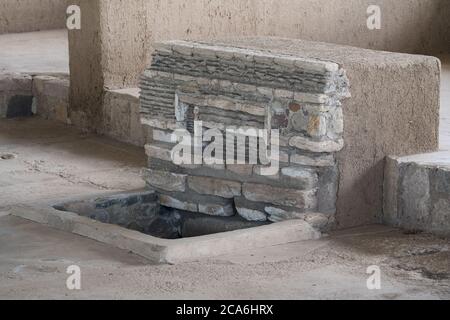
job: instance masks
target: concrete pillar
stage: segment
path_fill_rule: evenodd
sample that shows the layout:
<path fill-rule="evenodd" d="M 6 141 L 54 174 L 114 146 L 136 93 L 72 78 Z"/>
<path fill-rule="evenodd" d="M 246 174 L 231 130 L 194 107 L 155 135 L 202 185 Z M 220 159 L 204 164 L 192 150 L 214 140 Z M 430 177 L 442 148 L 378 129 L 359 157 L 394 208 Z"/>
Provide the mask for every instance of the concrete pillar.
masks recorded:
<path fill-rule="evenodd" d="M 147 48 L 149 44 L 147 40 L 147 25 L 145 0 L 74 0 L 74 4 L 79 5 L 81 9 L 81 30 L 73 30 L 69 32 L 70 75 L 71 79 L 70 108 L 69 116 L 74 124 L 95 132 L 100 132 L 103 124 L 103 98 L 105 89 L 116 89 L 137 86 L 140 71 L 144 69 L 147 60 L 145 55 L 149 54 Z"/>

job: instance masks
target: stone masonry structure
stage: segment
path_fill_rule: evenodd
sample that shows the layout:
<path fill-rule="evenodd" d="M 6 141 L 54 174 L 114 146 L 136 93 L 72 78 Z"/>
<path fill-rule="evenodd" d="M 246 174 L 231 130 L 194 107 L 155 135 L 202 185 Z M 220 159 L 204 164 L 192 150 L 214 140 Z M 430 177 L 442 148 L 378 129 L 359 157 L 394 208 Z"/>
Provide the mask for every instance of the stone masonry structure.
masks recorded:
<path fill-rule="evenodd" d="M 161 205 L 183 210 L 222 216 L 240 215 L 246 219 L 260 221 L 277 221 L 295 218 L 312 219 L 321 226 L 334 225 L 338 228 L 381 222 L 383 217 L 383 193 L 385 158 L 392 155 L 401 156 L 434 151 L 438 150 L 440 64 L 437 59 L 430 57 L 383 52 L 316 42 L 277 38 L 251 38 L 247 37 L 209 42 L 171 41 L 156 45 L 152 65 L 144 72 L 141 82 L 141 121 L 151 133 L 145 148 L 150 161 L 143 175 L 149 187 L 158 191 Z M 182 128 L 191 132 L 194 120 L 202 121 L 204 127 L 225 130 L 230 126 L 255 127 L 261 129 L 280 129 L 280 172 L 274 176 L 261 175 L 262 165 L 175 165 L 172 161 L 173 131 Z"/>
<path fill-rule="evenodd" d="M 149 158 L 149 167 L 143 174 L 148 185 L 159 192 L 161 205 L 183 210 L 219 216 L 233 216 L 237 214 L 250 221 L 279 221 L 296 218 L 313 219 L 323 227 L 333 220 L 336 209 L 338 174 L 335 154 L 343 148 L 343 114 L 340 100 L 349 96 L 348 79 L 337 63 L 282 54 L 271 54 L 263 51 L 224 47 L 195 42 L 172 41 L 158 45 L 153 57 L 152 66 L 144 72 L 141 85 L 141 122 L 150 127 L 154 137 L 146 144 L 146 151 Z M 280 133 L 279 147 L 280 169 L 277 174 L 266 176 L 261 173 L 261 165 L 237 164 L 234 159 L 228 159 L 224 165 L 185 165 L 177 166 L 172 162 L 171 151 L 175 145 L 173 129 L 191 129 L 194 116 L 207 129 L 220 129 L 224 136 L 227 126 L 248 127 L 271 130 L 278 129 Z"/>

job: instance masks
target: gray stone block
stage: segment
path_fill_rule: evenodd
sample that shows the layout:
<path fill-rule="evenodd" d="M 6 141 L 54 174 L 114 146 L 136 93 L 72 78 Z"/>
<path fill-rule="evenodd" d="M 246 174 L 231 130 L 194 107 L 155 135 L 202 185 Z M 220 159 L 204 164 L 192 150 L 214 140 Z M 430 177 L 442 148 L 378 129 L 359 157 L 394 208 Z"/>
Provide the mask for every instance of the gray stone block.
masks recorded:
<path fill-rule="evenodd" d="M 398 214 L 403 226 L 409 229 L 422 229 L 422 227 L 431 223 L 431 212 L 430 207 L 431 203 L 430 192 L 430 178 L 428 169 L 414 164 L 408 164 L 400 168 L 401 183 L 400 184 L 400 206 Z"/>
<path fill-rule="evenodd" d="M 146 155 L 150 158 L 154 158 L 165 161 L 172 162 L 172 155 L 171 150 L 172 150 L 168 145 L 158 144 L 146 144 L 145 147 Z"/>
<path fill-rule="evenodd" d="M 450 235 L 450 190 L 449 186 L 450 170 L 450 154 L 447 152 L 437 152 L 439 153 L 422 154 L 403 157 L 388 157 L 386 165 L 384 191 L 385 196 L 384 213 L 384 222 L 391 225 L 415 231 L 424 231 L 434 233 L 440 235 Z"/>
<path fill-rule="evenodd" d="M 160 189 L 173 192 L 186 192 L 186 186 L 187 176 L 185 175 L 162 171 L 153 170 L 149 169 L 144 169 L 142 172 L 143 179 L 151 186 Z"/>
<path fill-rule="evenodd" d="M 263 212 L 253 209 L 251 209 L 243 207 L 236 207 L 236 209 L 239 215 L 243 218 L 248 221 L 258 221 L 260 222 L 267 221 L 267 215 Z"/>
<path fill-rule="evenodd" d="M 305 166 L 320 167 L 331 167 L 335 165 L 336 163 L 335 157 L 332 155 L 327 155 L 311 156 L 296 154 L 292 154 L 290 157 L 290 161 L 291 163 Z"/>
<path fill-rule="evenodd" d="M 316 190 L 304 191 L 292 189 L 279 188 L 266 185 L 253 184 L 249 183 L 244 183 L 243 188 L 243 194 L 247 200 L 258 202 L 269 203 L 277 205 L 292 207 L 296 207 L 302 209 L 314 209 L 317 205 Z"/>
<path fill-rule="evenodd" d="M 159 199 L 160 204 L 167 207 L 182 210 L 193 212 L 198 212 L 198 205 L 195 203 L 182 201 L 170 196 L 164 194 L 160 194 Z"/>
<path fill-rule="evenodd" d="M 331 140 L 319 141 L 312 141 L 306 137 L 294 136 L 289 141 L 289 145 L 298 149 L 312 152 L 321 153 L 328 153 L 337 152 L 342 150 L 344 146 L 344 142 L 341 138 L 336 141 Z"/>
<path fill-rule="evenodd" d="M 234 207 L 231 203 L 229 204 L 222 205 L 213 203 L 199 203 L 198 206 L 198 211 L 201 213 L 213 216 L 224 217 L 230 217 L 235 215 Z"/>
<path fill-rule="evenodd" d="M 210 178 L 194 176 L 188 177 L 188 182 L 189 188 L 196 192 L 200 194 L 211 195 L 217 196 L 225 198 L 233 198 L 241 195 L 242 188 L 241 183 L 232 181 Z"/>
<path fill-rule="evenodd" d="M 318 187 L 318 176 L 316 171 L 311 169 L 307 169 L 302 167 L 289 166 L 291 167 L 285 167 L 281 169 L 282 179 L 285 178 L 289 179 L 300 186 L 300 188 L 309 190 L 314 189 Z"/>

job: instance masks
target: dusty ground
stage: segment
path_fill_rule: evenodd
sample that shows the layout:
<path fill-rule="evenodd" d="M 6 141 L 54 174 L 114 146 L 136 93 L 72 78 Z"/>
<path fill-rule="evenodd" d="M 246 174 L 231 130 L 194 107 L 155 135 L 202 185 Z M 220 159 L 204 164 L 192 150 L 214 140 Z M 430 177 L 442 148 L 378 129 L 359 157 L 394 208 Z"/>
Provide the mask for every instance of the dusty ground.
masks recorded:
<path fill-rule="evenodd" d="M 126 145 L 107 139 L 94 136 L 87 136 L 71 128 L 35 118 L 28 119 L 0 120 L 0 157 L 12 159 L 0 160 L 0 210 L 9 206 L 22 203 L 53 203 L 61 200 L 68 196 L 73 197 L 81 197 L 98 193 L 113 193 L 117 191 L 138 189 L 144 187 L 144 182 L 140 179 L 139 171 L 145 164 L 145 158 L 143 149 Z"/>
<path fill-rule="evenodd" d="M 149 299 L 259 299 L 334 299 L 338 298 L 361 299 L 450 299 L 450 241 L 426 235 L 406 235 L 397 230 L 375 226 L 337 233 L 326 239 L 291 244 L 225 256 L 216 259 L 173 266 L 148 265 L 145 260 L 127 252 L 87 239 L 55 230 L 11 216 L 1 216 L 0 221 L 0 298 L 40 299 L 47 298 L 77 299 L 82 298 Z M 142 150 L 99 137 L 83 135 L 72 129 L 34 118 L 25 120 L 0 120 L 0 154 L 13 155 L 11 159 L 0 160 L 0 212 L 20 203 L 54 203 L 73 196 L 81 198 L 99 194 L 139 188 L 143 186 L 138 173 L 145 162 Z M 82 290 L 74 292 L 66 289 L 66 268 L 74 263 L 82 269 Z M 382 273 L 382 291 L 369 291 L 366 286 L 366 268 L 371 265 L 380 265 Z"/>
<path fill-rule="evenodd" d="M 67 30 L 52 30 L 48 31 L 43 31 L 27 33 L 8 34 L 0 35 L 0 73 L 25 73 L 29 74 L 42 73 L 69 73 L 69 58 L 68 47 Z"/>
<path fill-rule="evenodd" d="M 450 150 L 450 55 L 440 57 L 442 62 L 441 101 L 441 112 L 440 135 L 440 143 L 441 149 L 446 150 Z"/>

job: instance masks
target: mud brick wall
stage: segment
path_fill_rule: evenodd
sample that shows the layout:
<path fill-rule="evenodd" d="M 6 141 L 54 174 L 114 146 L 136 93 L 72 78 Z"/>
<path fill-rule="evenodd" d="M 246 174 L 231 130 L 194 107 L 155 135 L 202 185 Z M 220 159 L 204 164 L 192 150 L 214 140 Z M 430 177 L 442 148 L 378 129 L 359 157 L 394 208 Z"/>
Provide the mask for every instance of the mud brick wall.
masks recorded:
<path fill-rule="evenodd" d="M 297 218 L 319 220 L 323 226 L 332 222 L 336 209 L 338 174 L 335 154 L 343 148 L 343 114 L 340 100 L 349 96 L 347 79 L 343 70 L 335 63 L 320 60 L 224 46 L 217 46 L 199 42 L 172 41 L 159 44 L 154 54 L 151 67 L 144 72 L 141 83 L 141 122 L 149 127 L 152 137 L 146 146 L 149 162 L 143 176 L 150 187 L 158 191 L 161 204 L 172 208 L 218 216 L 233 216 L 237 214 L 250 221 L 278 221 Z M 278 129 L 280 133 L 280 171 L 272 176 L 261 175 L 261 165 L 241 165 L 227 163 L 223 165 L 175 165 L 171 158 L 171 151 L 175 145 L 172 133 L 177 128 L 190 129 L 188 116 L 180 116 L 180 110 L 197 109 L 197 120 L 202 121 L 204 127 L 219 129 L 224 133 L 227 126 L 250 127 L 262 129 Z"/>

